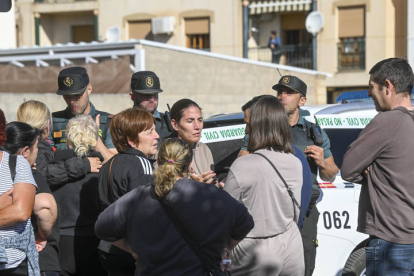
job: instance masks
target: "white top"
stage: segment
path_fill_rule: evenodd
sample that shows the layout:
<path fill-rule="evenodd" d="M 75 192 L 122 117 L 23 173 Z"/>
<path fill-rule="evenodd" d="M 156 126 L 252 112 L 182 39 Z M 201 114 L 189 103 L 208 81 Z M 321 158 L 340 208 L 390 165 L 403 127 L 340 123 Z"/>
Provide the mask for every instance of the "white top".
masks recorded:
<path fill-rule="evenodd" d="M 32 184 L 37 187 L 34 179 L 32 174 L 30 165 L 27 161 L 23 156 L 17 156 L 16 167 L 16 173 L 14 182 L 12 182 L 11 177 L 9 165 L 9 154 L 3 151 L 3 157 L 0 163 L 0 194 L 2 194 L 10 189 L 17 183 L 27 183 Z M 6 252 L 8 260 L 8 265 L 0 265 L 0 270 L 8 269 L 17 267 L 26 257 L 26 254 L 22 251 L 17 249 L 9 248 Z M 13 237 L 16 233 L 20 233 L 24 231 L 26 227 L 30 225 L 31 222 L 30 217 L 26 222 L 22 222 L 17 224 L 4 227 L 0 227 L 0 238 Z"/>

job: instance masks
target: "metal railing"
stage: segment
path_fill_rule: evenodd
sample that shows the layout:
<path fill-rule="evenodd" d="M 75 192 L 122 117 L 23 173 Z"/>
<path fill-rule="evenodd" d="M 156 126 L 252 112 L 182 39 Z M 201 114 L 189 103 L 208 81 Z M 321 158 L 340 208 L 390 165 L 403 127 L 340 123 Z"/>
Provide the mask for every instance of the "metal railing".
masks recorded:
<path fill-rule="evenodd" d="M 365 38 L 345 38 L 347 39 L 342 39 L 340 43 L 338 43 L 338 71 L 355 70 L 365 70 Z"/>
<path fill-rule="evenodd" d="M 279 59 L 279 64 L 287 65 L 302 68 L 313 69 L 313 61 L 312 44 L 306 44 L 304 45 L 284 45 L 280 47 L 280 51 L 277 55 L 276 60 Z M 255 48 L 249 48 L 248 55 L 249 59 L 261 61 L 266 62 L 272 62 L 272 52 L 270 48 L 266 47 L 259 47 Z"/>

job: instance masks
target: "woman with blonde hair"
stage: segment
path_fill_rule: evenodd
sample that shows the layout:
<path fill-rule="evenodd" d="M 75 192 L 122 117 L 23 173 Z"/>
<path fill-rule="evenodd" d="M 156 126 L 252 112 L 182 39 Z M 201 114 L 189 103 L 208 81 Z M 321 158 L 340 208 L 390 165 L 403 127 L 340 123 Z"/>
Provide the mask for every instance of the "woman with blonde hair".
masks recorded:
<path fill-rule="evenodd" d="M 17 121 L 26 123 L 30 125 L 39 131 L 40 138 L 43 140 L 47 140 L 49 134 L 51 118 L 51 114 L 48 107 L 44 103 L 37 101 L 33 100 L 29 100 L 20 105 L 17 112 Z"/>
<path fill-rule="evenodd" d="M 52 163 L 54 156 L 54 151 L 47 139 L 50 132 L 53 132 L 51 121 L 51 114 L 48 107 L 42 102 L 33 100 L 29 100 L 20 105 L 17 112 L 17 120 L 28 124 L 37 129 L 39 133 L 38 154 L 35 164 L 36 169 L 45 177 L 48 184 L 51 185 L 58 185 L 84 177 L 87 173 L 94 172 L 99 172 L 99 168 L 101 167 L 101 161 L 97 158 L 90 157 L 78 158 L 72 158 L 62 162 Z M 66 131 L 61 134 L 66 136 Z"/>
<path fill-rule="evenodd" d="M 253 220 L 245 207 L 223 191 L 211 185 L 207 185 L 187 178 L 193 156 L 193 149 L 183 139 L 171 138 L 166 140 L 160 147 L 157 161 L 159 166 L 155 174 L 155 184 L 141 186 L 122 197 L 106 209 L 99 217 L 95 227 L 96 235 L 106 241 L 113 242 L 134 254 L 144 265 L 138 266 L 135 275 L 211 275 L 209 273 L 216 275 L 227 275 L 222 265 L 222 257 L 229 258 L 227 254 L 253 227 Z"/>
<path fill-rule="evenodd" d="M 98 216 L 98 173 L 90 173 L 83 178 L 58 185 L 51 186 L 52 192 L 61 208 L 60 229 L 60 240 L 59 244 L 60 252 L 60 262 L 61 270 L 60 275 L 104 275 L 105 273 L 99 261 L 97 248 L 100 240 L 96 238 L 93 227 Z M 102 160 L 104 159 L 100 153 L 94 150 L 97 144 L 98 136 L 98 127 L 94 120 L 88 115 L 80 115 L 70 119 L 67 125 L 67 141 L 68 149 L 57 151 L 54 160 L 56 162 L 63 162 L 72 158 L 96 157 Z"/>

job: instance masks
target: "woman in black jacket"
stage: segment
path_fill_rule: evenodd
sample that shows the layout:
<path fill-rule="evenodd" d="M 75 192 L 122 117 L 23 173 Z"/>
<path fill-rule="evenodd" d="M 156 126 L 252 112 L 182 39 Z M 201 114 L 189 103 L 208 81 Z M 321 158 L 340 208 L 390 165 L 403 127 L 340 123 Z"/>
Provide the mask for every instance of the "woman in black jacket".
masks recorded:
<path fill-rule="evenodd" d="M 76 158 L 70 158 L 66 160 L 57 162 L 52 162 L 54 158 L 54 151 L 49 142 L 48 137 L 51 126 L 51 114 L 48 108 L 44 103 L 33 100 L 25 102 L 19 106 L 17 113 L 17 121 L 26 123 L 37 129 L 39 133 L 38 151 L 38 155 L 36 159 L 36 168 L 45 178 L 49 185 L 59 185 L 82 178 L 88 173 L 93 172 L 98 172 L 101 165 L 99 158 L 90 157 Z"/>
<path fill-rule="evenodd" d="M 101 212 L 123 195 L 138 187 L 153 182 L 153 168 L 152 164 L 148 158 L 156 154 L 159 135 L 157 133 L 155 129 L 155 119 L 152 114 L 145 110 L 138 108 L 129 108 L 114 116 L 111 121 L 110 130 L 113 142 L 119 154 L 111 158 L 101 169 L 99 175 L 99 198 Z M 129 253 L 114 246 L 110 242 L 101 241 L 99 248 L 99 252 L 102 264 L 110 275 L 134 275 L 135 269 L 135 261 Z"/>
<path fill-rule="evenodd" d="M 59 244 L 60 252 L 60 262 L 61 270 L 60 275 L 107 275 L 100 264 L 97 248 L 99 240 L 94 233 L 94 227 L 98 214 L 97 201 L 98 173 L 90 173 L 83 178 L 78 180 L 74 180 L 64 184 L 51 186 L 52 192 L 61 209 L 60 228 L 60 240 Z M 97 144 L 98 136 L 98 127 L 94 120 L 89 116 L 85 115 L 80 115 L 68 121 L 67 127 L 68 149 L 58 151 L 54 158 L 54 162 L 63 162 L 72 158 L 96 157 L 103 161 L 102 155 L 94 150 Z"/>
<path fill-rule="evenodd" d="M 176 138 L 169 138 L 161 145 L 157 161 L 159 166 L 155 174 L 155 185 L 147 185 L 139 187 L 118 200 L 104 211 L 99 217 L 95 227 L 96 234 L 103 239 L 117 244 L 134 253 L 146 265 L 141 267 L 137 266 L 136 275 L 212 275 L 207 273 L 214 271 L 213 275 L 227 275 L 220 266 L 223 257 L 229 259 L 227 253 L 243 239 L 254 226 L 253 219 L 244 206 L 224 191 L 213 186 L 191 180 L 187 178 L 193 154 L 192 148 L 183 140 Z"/>

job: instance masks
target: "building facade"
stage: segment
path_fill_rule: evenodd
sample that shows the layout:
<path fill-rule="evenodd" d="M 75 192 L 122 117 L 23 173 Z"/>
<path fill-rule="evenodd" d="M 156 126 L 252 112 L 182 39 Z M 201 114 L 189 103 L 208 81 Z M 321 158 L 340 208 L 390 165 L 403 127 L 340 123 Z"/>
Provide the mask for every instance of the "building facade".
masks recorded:
<path fill-rule="evenodd" d="M 242 6 L 240 0 L 158 0 L 154 1 L 138 0 L 20 0 L 16 2 L 18 9 L 19 19 L 17 23 L 20 46 L 30 46 L 35 45 L 44 46 L 48 45 L 97 41 L 104 41 L 107 37 L 107 30 L 115 26 L 119 33 L 119 40 L 128 41 L 132 39 L 143 39 L 192 48 L 201 49 L 218 53 L 238 56 L 242 56 Z M 157 34 L 153 28 L 153 19 L 160 25 Z"/>
<path fill-rule="evenodd" d="M 276 60 L 279 64 L 302 68 L 313 69 L 316 63 L 316 70 L 334 75 L 326 80 L 327 88 L 325 102 L 332 103 L 341 92 L 367 89 L 367 77 L 369 69 L 380 60 L 391 57 L 408 57 L 408 22 L 411 15 L 407 0 L 249 0 L 121 0 L 17 0 L 16 5 L 16 35 L 17 47 L 38 45 L 43 46 L 61 44 L 111 40 L 131 41 L 142 39 L 238 57 L 243 57 L 243 5 L 248 5 L 249 12 L 246 30 L 249 34 L 248 47 L 248 58 L 259 61 L 274 62 L 269 44 L 270 33 L 275 30 L 280 40 L 280 57 Z M 305 25 L 307 15 L 314 10 L 320 11 L 324 18 L 324 27 L 317 35 L 316 52 L 316 62 L 313 54 L 313 36 L 307 32 Z"/>
<path fill-rule="evenodd" d="M 326 72 L 333 74 L 332 78 L 327 79 L 327 94 L 328 102 L 332 102 L 342 91 L 352 91 L 368 89 L 368 71 L 379 61 L 387 58 L 396 57 L 407 58 L 407 49 L 408 45 L 407 34 L 409 11 L 408 13 L 408 0 L 319 0 L 316 7 L 324 16 L 325 22 L 323 30 L 317 36 L 317 69 Z"/>

